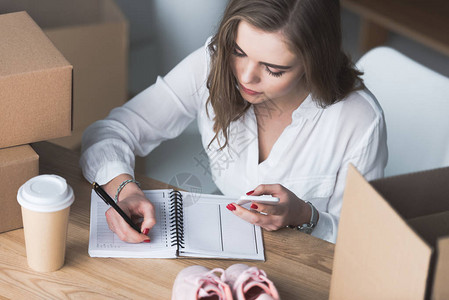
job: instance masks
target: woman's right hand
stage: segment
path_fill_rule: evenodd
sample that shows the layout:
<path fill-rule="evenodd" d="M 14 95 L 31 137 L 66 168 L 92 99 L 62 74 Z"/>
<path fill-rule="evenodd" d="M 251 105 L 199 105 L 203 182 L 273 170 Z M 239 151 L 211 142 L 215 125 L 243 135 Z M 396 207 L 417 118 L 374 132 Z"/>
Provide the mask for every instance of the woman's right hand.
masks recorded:
<path fill-rule="evenodd" d="M 131 219 L 131 220 L 141 228 L 141 233 L 137 232 L 127 224 L 125 220 L 111 207 L 106 212 L 106 218 L 109 228 L 122 240 L 129 243 L 151 242 L 147 234 L 156 223 L 154 208 L 152 204 L 145 196 L 141 189 L 134 183 L 130 181 L 122 190 L 119 195 L 117 204 Z M 133 178 L 127 174 L 121 174 L 103 186 L 106 192 L 114 197 L 118 187 L 123 181 Z"/>

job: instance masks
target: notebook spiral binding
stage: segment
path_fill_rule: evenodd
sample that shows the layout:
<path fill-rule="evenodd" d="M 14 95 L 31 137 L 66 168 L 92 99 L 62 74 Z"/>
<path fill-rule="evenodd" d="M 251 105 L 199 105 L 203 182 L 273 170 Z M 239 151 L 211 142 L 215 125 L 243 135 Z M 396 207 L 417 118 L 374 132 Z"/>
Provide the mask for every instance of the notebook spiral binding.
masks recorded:
<path fill-rule="evenodd" d="M 183 205 L 182 194 L 178 191 L 174 190 L 170 192 L 170 209 L 169 213 L 170 219 L 170 226 L 171 246 L 177 246 L 178 250 L 185 247 L 184 244 L 184 236 Z"/>

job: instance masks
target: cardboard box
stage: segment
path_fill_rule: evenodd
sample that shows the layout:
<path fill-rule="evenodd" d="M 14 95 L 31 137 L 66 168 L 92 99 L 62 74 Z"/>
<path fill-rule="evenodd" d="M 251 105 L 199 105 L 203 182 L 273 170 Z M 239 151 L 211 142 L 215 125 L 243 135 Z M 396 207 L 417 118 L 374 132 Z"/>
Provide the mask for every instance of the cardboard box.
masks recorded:
<path fill-rule="evenodd" d="M 51 42 L 26 12 L 15 13 L 0 15 L 0 148 L 30 143 L 70 135 L 71 129 L 72 83 L 72 67 Z"/>
<path fill-rule="evenodd" d="M 84 132 L 84 129 L 73 129 L 70 137 L 66 137 L 55 139 L 49 140 L 49 142 L 56 144 L 65 148 L 73 150 L 79 152 L 81 152 L 81 142 L 82 136 Z"/>
<path fill-rule="evenodd" d="M 334 257 L 333 272 L 331 282 L 330 299 L 449 299 L 449 168 L 438 169 L 386 178 L 368 182 L 351 165 L 348 174 Z"/>
<path fill-rule="evenodd" d="M 0 13 L 26 10 L 47 35 L 56 47 L 74 67 L 73 90 L 73 135 L 53 142 L 65 147 L 73 149 L 79 148 L 81 141 L 81 132 L 94 121 L 105 118 L 112 108 L 122 105 L 127 100 L 128 52 L 128 22 L 113 0 L 0 0 Z"/>
<path fill-rule="evenodd" d="M 19 187 L 31 178 L 39 174 L 39 155 L 28 145 L 0 149 L 0 227 L 0 232 L 4 232 L 22 227 L 22 223 L 21 208 L 17 201 L 17 194 Z"/>

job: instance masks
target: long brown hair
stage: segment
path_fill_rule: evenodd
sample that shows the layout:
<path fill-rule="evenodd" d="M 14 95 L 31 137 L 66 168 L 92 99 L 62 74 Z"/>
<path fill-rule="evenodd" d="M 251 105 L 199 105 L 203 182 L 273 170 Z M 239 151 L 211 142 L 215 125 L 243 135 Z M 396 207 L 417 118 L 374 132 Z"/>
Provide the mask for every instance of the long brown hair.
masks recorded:
<path fill-rule="evenodd" d="M 217 139 L 222 150 L 228 143 L 229 127 L 232 122 L 238 120 L 249 108 L 250 104 L 243 99 L 237 87 L 237 81 L 231 69 L 231 62 L 239 22 L 243 20 L 255 27 L 267 32 L 282 32 L 288 40 L 291 51 L 297 55 L 304 63 L 306 84 L 314 100 L 323 107 L 330 105 L 342 99 L 354 90 L 364 88 L 363 81 L 359 76 L 363 74 L 354 68 L 353 64 L 346 54 L 342 51 L 341 40 L 340 13 L 340 5 L 338 0 L 230 0 L 225 11 L 217 33 L 213 37 L 208 47 L 211 54 L 211 69 L 207 82 L 209 93 L 207 104 L 212 106 L 215 114 L 214 119 L 214 128 L 215 135 L 211 143 Z M 219 138 L 220 132 L 225 140 L 222 145 Z"/>

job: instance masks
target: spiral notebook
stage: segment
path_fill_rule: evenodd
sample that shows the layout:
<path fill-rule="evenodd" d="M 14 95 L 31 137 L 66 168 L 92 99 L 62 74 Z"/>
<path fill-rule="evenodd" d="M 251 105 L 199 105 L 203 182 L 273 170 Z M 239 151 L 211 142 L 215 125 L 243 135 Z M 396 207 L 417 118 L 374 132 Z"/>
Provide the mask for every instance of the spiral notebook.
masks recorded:
<path fill-rule="evenodd" d="M 258 260 L 265 260 L 261 228 L 245 221 L 236 216 L 227 209 L 226 205 L 235 201 L 236 199 L 223 196 L 186 192 L 166 189 L 162 190 L 148 190 L 144 191 L 147 198 L 151 200 L 155 208 L 157 223 L 150 231 L 149 236 L 152 242 L 148 243 L 132 244 L 121 241 L 108 227 L 105 216 L 105 212 L 109 207 L 92 191 L 91 200 L 90 233 L 88 253 L 92 257 L 158 258 L 168 258 L 187 257 L 233 259 Z"/>

